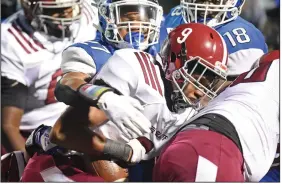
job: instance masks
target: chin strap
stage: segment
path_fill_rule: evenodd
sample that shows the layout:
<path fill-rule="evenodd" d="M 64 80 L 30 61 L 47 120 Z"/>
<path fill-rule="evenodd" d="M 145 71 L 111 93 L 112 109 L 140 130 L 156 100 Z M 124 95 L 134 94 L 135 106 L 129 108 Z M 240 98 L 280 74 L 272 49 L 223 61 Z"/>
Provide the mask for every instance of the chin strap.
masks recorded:
<path fill-rule="evenodd" d="M 177 112 L 189 107 L 191 107 L 184 99 L 182 96 L 183 95 L 179 92 L 175 92 L 177 91 L 173 92 L 171 97 L 172 101 L 172 110 L 175 112 Z"/>
<path fill-rule="evenodd" d="M 131 32 L 131 34 L 130 33 L 127 33 L 124 39 L 127 42 L 132 44 L 129 44 L 135 49 L 140 49 L 140 43 L 141 43 L 144 41 L 145 37 L 142 33 L 140 36 L 139 32 Z M 140 38 L 140 42 L 139 41 L 139 36 Z M 130 38 L 131 38 L 131 42 L 130 43 Z M 131 37 L 129 36 L 131 35 Z"/>

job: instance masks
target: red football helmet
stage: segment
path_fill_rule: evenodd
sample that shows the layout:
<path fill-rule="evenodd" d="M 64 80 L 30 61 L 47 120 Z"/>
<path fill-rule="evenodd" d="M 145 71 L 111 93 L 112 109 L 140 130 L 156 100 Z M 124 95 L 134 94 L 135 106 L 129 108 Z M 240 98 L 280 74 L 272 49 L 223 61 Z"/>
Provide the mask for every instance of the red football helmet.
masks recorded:
<path fill-rule="evenodd" d="M 219 33 L 213 29 L 205 25 L 197 23 L 192 23 L 188 24 L 182 24 L 171 31 L 162 47 L 160 54 L 162 56 L 165 73 L 168 80 L 172 81 L 179 91 L 186 102 L 187 103 L 195 107 L 200 105 L 199 102 L 191 101 L 185 95 L 183 91 L 185 87 L 188 83 L 192 84 L 196 89 L 201 91 L 204 95 L 210 99 L 214 98 L 226 80 L 227 70 L 227 62 L 228 54 L 226 45 L 223 39 Z M 221 84 L 219 86 L 219 80 Z"/>
<path fill-rule="evenodd" d="M 82 4 L 83 0 L 21 0 L 22 7 L 27 18 L 31 21 L 31 25 L 36 29 L 44 32 L 48 35 L 55 36 L 59 38 L 72 37 L 72 31 L 68 28 L 75 22 L 79 22 L 81 16 L 81 12 Z"/>

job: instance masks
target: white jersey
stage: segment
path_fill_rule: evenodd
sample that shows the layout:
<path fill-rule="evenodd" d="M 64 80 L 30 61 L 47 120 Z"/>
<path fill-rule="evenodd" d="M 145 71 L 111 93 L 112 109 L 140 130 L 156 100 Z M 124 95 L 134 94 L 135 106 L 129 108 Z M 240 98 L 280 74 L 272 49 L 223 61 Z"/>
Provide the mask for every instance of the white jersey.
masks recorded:
<path fill-rule="evenodd" d="M 56 101 L 54 94 L 54 88 L 62 73 L 60 69 L 61 60 L 61 54 L 64 48 L 74 43 L 67 40 L 67 39 L 59 41 L 40 32 L 35 32 L 27 22 L 22 10 L 13 15 L 1 24 L 1 75 L 13 80 L 17 81 L 28 87 L 28 97 L 20 127 L 21 130 L 31 130 L 37 127 L 41 124 L 50 125 L 52 126 L 67 106 L 63 103 Z M 93 25 L 93 23 L 97 23 L 98 19 L 97 11 L 86 1 L 85 1 L 79 29 L 77 28 L 77 36 L 75 42 L 94 39 L 96 34 L 96 29 Z M 77 26 L 77 24 L 72 25 Z"/>
<path fill-rule="evenodd" d="M 234 83 L 219 95 L 189 121 L 190 122 L 199 117 L 205 114 L 214 113 L 219 114 L 227 118 L 235 127 L 238 133 L 240 141 L 242 145 L 243 153 L 245 164 L 245 175 L 247 181 L 259 181 L 268 171 L 274 159 L 280 133 L 279 132 L 279 60 L 274 60 L 271 65 L 265 65 L 254 69 L 249 72 L 243 74 L 233 82 Z"/>
<path fill-rule="evenodd" d="M 145 159 L 149 159 L 157 155 L 162 147 L 176 132 L 183 123 L 192 116 L 196 112 L 191 108 L 190 108 L 180 114 L 175 114 L 169 111 L 164 96 L 164 87 L 158 66 L 153 64 L 152 60 L 154 59 L 147 53 L 131 49 L 122 49 L 116 51 L 113 55 L 102 68 L 95 77 L 95 80 L 102 80 L 125 96 L 130 96 L 136 99 L 138 99 L 145 109 L 143 113 L 150 121 L 152 124 L 150 135 L 144 135 L 154 143 L 154 149 L 147 154 Z M 124 141 L 119 135 L 123 133 L 111 122 L 108 122 L 98 128 L 100 130 L 94 130 L 102 132 L 107 138 Z"/>

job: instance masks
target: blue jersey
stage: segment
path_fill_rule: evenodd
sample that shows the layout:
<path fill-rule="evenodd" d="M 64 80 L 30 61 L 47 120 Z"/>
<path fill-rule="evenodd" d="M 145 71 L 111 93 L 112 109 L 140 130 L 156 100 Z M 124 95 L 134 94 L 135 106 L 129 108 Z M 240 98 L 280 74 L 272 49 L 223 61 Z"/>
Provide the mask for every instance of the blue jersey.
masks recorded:
<path fill-rule="evenodd" d="M 215 28 L 221 35 L 224 39 L 226 43 L 229 54 L 228 66 L 229 70 L 228 75 L 238 75 L 251 69 L 254 63 L 259 57 L 268 52 L 267 46 L 263 34 L 256 27 L 247 21 L 240 17 L 232 21 L 222 25 L 215 27 Z M 175 6 L 166 17 L 161 27 L 159 44 L 157 49 L 160 50 L 160 46 L 164 41 L 170 31 L 179 25 L 185 23 L 182 15 L 182 11 L 180 6 Z"/>
<path fill-rule="evenodd" d="M 280 142 L 277 147 L 277 150 L 274 161 L 270 169 L 266 175 L 259 181 L 262 182 L 280 182 Z"/>
<path fill-rule="evenodd" d="M 104 41 L 100 34 L 97 34 L 96 38 L 97 39 L 84 42 L 74 44 L 65 49 L 63 53 L 63 58 L 61 66 L 63 73 L 70 72 L 81 72 L 91 75 L 89 76 L 93 76 L 98 72 L 99 72 L 102 67 L 118 48 L 112 47 L 114 46 L 109 43 L 105 41 Z M 157 52 L 154 46 L 152 46 L 147 49 L 147 52 L 154 56 L 158 53 Z"/>
<path fill-rule="evenodd" d="M 260 181 L 261 182 L 280 182 L 280 168 L 271 168 L 268 172 Z"/>

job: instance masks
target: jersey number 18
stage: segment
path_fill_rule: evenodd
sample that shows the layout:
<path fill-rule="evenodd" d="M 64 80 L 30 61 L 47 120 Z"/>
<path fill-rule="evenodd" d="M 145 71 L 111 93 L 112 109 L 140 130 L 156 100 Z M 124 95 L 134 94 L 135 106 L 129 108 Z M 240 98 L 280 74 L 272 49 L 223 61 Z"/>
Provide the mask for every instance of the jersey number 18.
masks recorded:
<path fill-rule="evenodd" d="M 228 32 L 225 33 L 224 36 L 227 36 L 229 40 L 233 47 L 234 47 L 238 44 L 236 42 L 237 40 L 237 42 L 241 44 L 245 43 L 249 43 L 251 40 L 247 33 L 247 31 L 243 28 L 237 28 L 232 30 L 232 33 Z M 236 41 L 235 41 L 234 36 L 236 39 Z"/>

